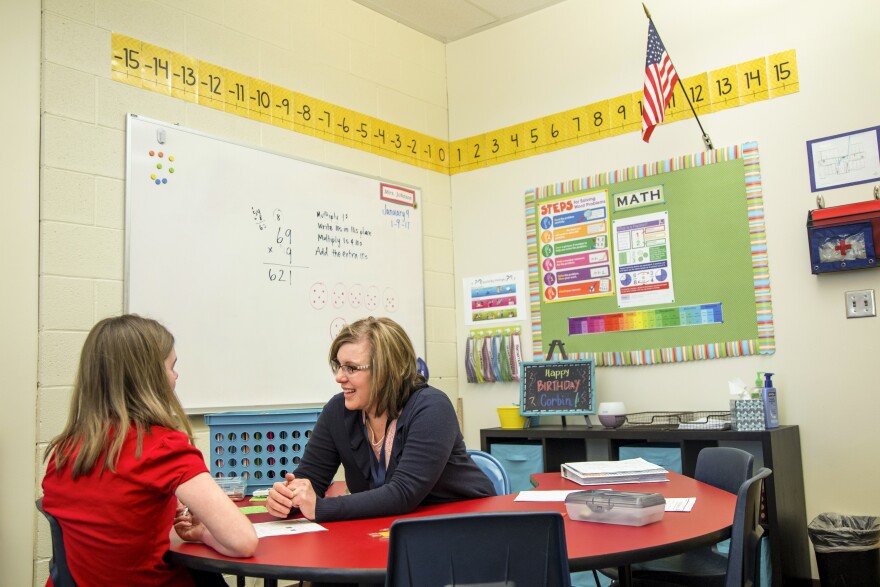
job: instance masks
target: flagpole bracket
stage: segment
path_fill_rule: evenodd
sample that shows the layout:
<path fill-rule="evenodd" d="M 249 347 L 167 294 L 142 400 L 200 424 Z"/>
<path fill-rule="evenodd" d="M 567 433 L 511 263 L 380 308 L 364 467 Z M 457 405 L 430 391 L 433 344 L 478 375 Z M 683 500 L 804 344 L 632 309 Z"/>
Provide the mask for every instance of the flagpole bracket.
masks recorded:
<path fill-rule="evenodd" d="M 706 150 L 713 150 L 714 148 L 712 141 L 708 134 L 704 133 L 703 133 L 702 137 Z"/>

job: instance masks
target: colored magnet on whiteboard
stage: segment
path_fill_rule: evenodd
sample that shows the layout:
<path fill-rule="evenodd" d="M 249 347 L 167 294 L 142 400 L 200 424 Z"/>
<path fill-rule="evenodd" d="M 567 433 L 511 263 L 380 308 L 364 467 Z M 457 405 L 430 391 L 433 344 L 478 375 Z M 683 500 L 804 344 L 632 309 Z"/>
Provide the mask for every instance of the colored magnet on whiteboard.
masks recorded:
<path fill-rule="evenodd" d="M 154 156 L 155 152 L 151 150 L 150 152 L 149 150 L 149 156 Z"/>
<path fill-rule="evenodd" d="M 160 163 L 158 163 L 156 167 L 158 168 L 156 169 L 162 169 L 162 164 Z"/>

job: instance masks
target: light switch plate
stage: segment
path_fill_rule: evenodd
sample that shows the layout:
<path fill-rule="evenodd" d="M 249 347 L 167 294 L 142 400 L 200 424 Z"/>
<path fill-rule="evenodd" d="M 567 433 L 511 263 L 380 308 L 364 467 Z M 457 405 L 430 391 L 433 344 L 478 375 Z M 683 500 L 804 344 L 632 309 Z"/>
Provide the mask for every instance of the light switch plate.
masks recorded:
<path fill-rule="evenodd" d="M 846 318 L 855 318 L 876 316 L 874 289 L 851 291 L 845 293 L 846 305 Z"/>

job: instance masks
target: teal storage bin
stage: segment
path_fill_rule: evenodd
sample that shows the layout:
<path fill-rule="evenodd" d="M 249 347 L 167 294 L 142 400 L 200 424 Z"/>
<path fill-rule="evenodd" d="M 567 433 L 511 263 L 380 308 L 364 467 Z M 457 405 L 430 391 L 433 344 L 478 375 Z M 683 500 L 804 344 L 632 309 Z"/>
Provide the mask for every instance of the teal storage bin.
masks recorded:
<path fill-rule="evenodd" d="M 531 474 L 544 472 L 543 454 L 542 445 L 538 444 L 523 445 L 517 444 L 491 444 L 490 449 L 490 454 L 499 460 L 507 473 L 510 481 L 511 491 L 515 493 L 521 491 L 533 489 L 530 479 Z"/>
<path fill-rule="evenodd" d="M 682 473 L 681 451 L 679 448 L 637 445 L 633 446 L 623 446 L 619 447 L 619 460 L 635 458 L 642 458 L 647 461 L 660 466 L 669 471 L 677 473 Z"/>

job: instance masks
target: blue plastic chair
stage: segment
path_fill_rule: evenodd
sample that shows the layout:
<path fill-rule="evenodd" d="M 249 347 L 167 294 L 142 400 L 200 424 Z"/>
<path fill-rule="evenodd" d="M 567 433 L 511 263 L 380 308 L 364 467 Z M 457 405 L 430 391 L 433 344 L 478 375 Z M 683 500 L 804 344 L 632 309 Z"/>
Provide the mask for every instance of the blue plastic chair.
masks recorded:
<path fill-rule="evenodd" d="M 505 495 L 511 493 L 511 488 L 509 478 L 500 461 L 490 454 L 480 450 L 474 449 L 467 449 L 468 454 L 477 465 L 492 482 L 495 488 L 497 495 Z"/>

